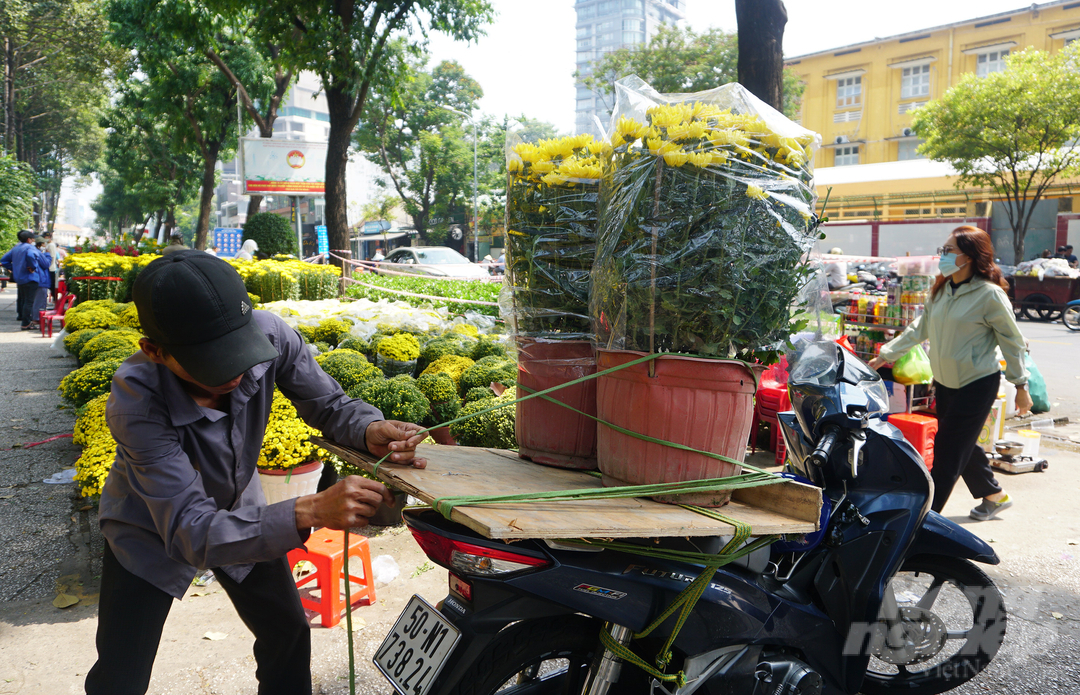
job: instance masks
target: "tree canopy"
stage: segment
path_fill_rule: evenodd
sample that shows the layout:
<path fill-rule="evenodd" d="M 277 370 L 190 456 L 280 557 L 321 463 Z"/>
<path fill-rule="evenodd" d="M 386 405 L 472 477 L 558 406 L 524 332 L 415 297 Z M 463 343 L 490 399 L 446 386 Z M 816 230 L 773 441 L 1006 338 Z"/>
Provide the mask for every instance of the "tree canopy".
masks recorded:
<path fill-rule="evenodd" d="M 592 74 L 586 75 L 576 72 L 575 77 L 603 98 L 609 113 L 614 106 L 615 81 L 635 73 L 661 93 L 685 93 L 707 90 L 738 80 L 738 35 L 712 28 L 700 33 L 688 28 L 661 26 L 647 43 L 610 52 L 593 63 Z M 802 84 L 792 72 L 784 70 L 784 111 L 789 117 L 797 114 L 803 88 Z"/>
<path fill-rule="evenodd" d="M 1008 55 L 1006 70 L 979 77 L 970 72 L 942 96 L 914 112 L 913 127 L 917 135 L 925 140 L 918 151 L 933 160 L 948 162 L 959 174 L 957 187 L 977 187 L 990 189 L 996 197 L 1003 199 L 1012 230 L 1015 263 L 1025 259 L 1025 236 L 1037 203 L 1056 180 L 1080 174 L 1080 151 L 1077 146 L 1080 135 L 1080 46 L 1073 44 L 1054 54 L 1031 49 Z"/>
<path fill-rule="evenodd" d="M 443 61 L 430 70 L 425 70 L 423 59 L 410 61 L 400 89 L 375 92 L 369 99 L 362 128 L 356 132 L 355 142 L 368 159 L 383 169 L 386 185 L 398 194 L 421 239 L 427 244 L 433 216 L 450 217 L 464 191 L 471 190 L 472 172 L 472 152 L 471 133 L 466 133 L 463 116 L 450 109 L 471 115 L 483 93 L 479 84 L 455 61 Z"/>

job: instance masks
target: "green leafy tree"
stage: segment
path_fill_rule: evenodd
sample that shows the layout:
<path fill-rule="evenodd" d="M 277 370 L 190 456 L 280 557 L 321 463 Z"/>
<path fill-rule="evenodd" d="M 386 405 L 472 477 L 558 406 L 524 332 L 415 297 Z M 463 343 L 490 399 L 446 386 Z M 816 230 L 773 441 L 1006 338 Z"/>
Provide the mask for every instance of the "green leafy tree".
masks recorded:
<path fill-rule="evenodd" d="M 204 13 L 194 21 L 190 17 L 200 9 L 184 0 L 112 0 L 109 11 L 114 41 L 137 56 L 139 70 L 147 76 L 147 108 L 159 109 L 177 133 L 179 148 L 198 152 L 201 165 L 201 188 L 194 242 L 196 248 L 205 248 L 212 211 L 211 207 L 216 181 L 216 165 L 219 159 L 230 157 L 237 144 L 237 85 L 206 54 L 198 42 L 187 37 L 192 25 L 202 31 L 217 32 L 219 15 Z M 250 97 L 257 100 L 268 98 L 273 84 L 263 58 L 251 43 L 236 41 L 221 46 L 218 54 L 236 78 L 246 84 Z"/>
<path fill-rule="evenodd" d="M 471 193 L 472 171 L 472 137 L 463 130 L 462 116 L 448 109 L 470 114 L 483 94 L 482 87 L 455 61 L 443 61 L 430 71 L 424 70 L 423 61 L 417 60 L 408 65 L 403 74 L 404 88 L 375 92 L 369 100 L 365 115 L 365 127 L 356 132 L 356 144 L 369 160 L 382 167 L 385 177 L 382 182 L 397 193 L 419 236 L 426 244 L 429 240 L 433 217 L 447 218 L 462 208 L 462 199 L 467 189 Z"/>
<path fill-rule="evenodd" d="M 27 226 L 32 209 L 32 203 L 35 191 L 33 174 L 27 165 L 16 161 L 11 155 L 2 155 L 0 159 L 0 249 L 6 250 L 15 245 L 17 232 Z"/>
<path fill-rule="evenodd" d="M 970 72 L 938 99 L 915 111 L 912 128 L 924 141 L 918 151 L 933 160 L 948 162 L 959 174 L 956 186 L 988 188 L 1003 200 L 1011 227 L 1015 263 L 1025 259 L 1025 238 L 1035 207 L 1055 180 L 1080 175 L 1080 47 L 1074 44 L 1054 54 L 1031 49 L 1007 56 L 1007 69 L 981 78 Z"/>
<path fill-rule="evenodd" d="M 297 254 L 297 240 L 288 220 L 283 216 L 267 212 L 253 215 L 247 219 L 244 225 L 244 239 L 253 239 L 257 244 L 260 252 L 272 256 L 278 254 Z"/>
<path fill-rule="evenodd" d="M 0 131 L 4 152 L 29 165 L 36 175 L 35 184 L 42 195 L 35 199 L 35 211 L 40 227 L 50 226 L 55 221 L 61 182 L 84 162 L 97 158 L 103 143 L 103 133 L 97 122 L 98 113 L 108 104 L 108 81 L 102 77 L 124 57 L 105 42 L 108 26 L 102 14 L 101 0 L 4 0 L 0 5 L 0 61 L 3 65 L 3 84 L 0 93 L 3 121 Z"/>
<path fill-rule="evenodd" d="M 373 91 L 392 92 L 403 61 L 401 51 L 420 50 L 416 35 L 425 36 L 430 31 L 438 31 L 461 41 L 471 41 L 481 35 L 483 26 L 493 18 L 490 0 L 266 0 L 257 4 L 247 0 L 215 0 L 215 4 L 232 9 L 254 7 L 259 11 L 252 27 L 262 41 L 283 45 L 287 63 L 295 70 L 309 70 L 319 75 L 327 102 L 330 119 L 325 181 L 326 219 L 330 248 L 349 248 L 347 213 L 346 171 L 352 135 L 364 112 L 368 97 Z M 395 43 L 394 38 L 410 37 L 409 44 Z"/>
<path fill-rule="evenodd" d="M 661 26 L 648 43 L 607 53 L 593 64 L 592 74 L 585 75 L 576 71 L 574 76 L 584 85 L 598 94 L 604 101 L 609 115 L 614 106 L 615 82 L 624 77 L 636 74 L 661 93 L 678 93 L 702 91 L 737 81 L 739 53 L 737 36 L 714 28 L 698 33 L 689 28 Z M 784 70 L 784 113 L 790 117 L 798 113 L 803 86 L 794 73 Z"/>
<path fill-rule="evenodd" d="M 136 221 L 156 217 L 153 235 L 157 237 L 163 224 L 170 229 L 176 226 L 175 207 L 192 200 L 198 191 L 200 163 L 197 153 L 186 145 L 180 132 L 172 128 L 168 116 L 158 109 L 145 108 L 153 90 L 139 74 L 131 74 L 118 83 L 114 102 L 100 121 L 107 133 L 103 158 L 93 165 L 103 183 L 104 190 L 94 207 L 101 230 L 113 228 L 121 229 Z"/>

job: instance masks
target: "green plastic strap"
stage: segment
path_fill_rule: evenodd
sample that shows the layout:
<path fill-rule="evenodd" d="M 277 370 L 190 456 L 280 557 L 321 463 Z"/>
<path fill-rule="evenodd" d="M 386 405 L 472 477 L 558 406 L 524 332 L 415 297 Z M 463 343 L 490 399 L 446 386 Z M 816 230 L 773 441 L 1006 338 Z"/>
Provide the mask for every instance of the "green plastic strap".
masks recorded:
<path fill-rule="evenodd" d="M 348 528 L 343 531 L 344 545 L 343 571 L 345 578 L 346 627 L 349 658 L 349 679 L 350 695 L 355 695 L 356 691 L 354 643 L 351 594 L 351 576 L 349 570 L 349 553 L 350 532 Z"/>
<path fill-rule="evenodd" d="M 614 640 L 606 629 L 602 629 L 600 633 L 600 639 L 603 646 L 618 658 L 641 669 L 658 680 L 664 682 L 674 683 L 680 688 L 686 685 L 685 673 L 681 670 L 674 674 L 668 674 L 651 666 L 626 646 Z"/>

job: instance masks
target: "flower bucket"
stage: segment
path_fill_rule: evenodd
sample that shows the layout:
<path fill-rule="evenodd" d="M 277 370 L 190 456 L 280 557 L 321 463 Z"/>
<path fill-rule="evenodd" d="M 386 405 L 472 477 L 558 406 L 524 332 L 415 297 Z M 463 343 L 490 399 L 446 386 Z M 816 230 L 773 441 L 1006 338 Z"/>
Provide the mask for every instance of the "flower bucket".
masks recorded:
<path fill-rule="evenodd" d="M 316 493 L 323 466 L 322 461 L 314 461 L 294 468 L 290 470 L 278 469 L 257 469 L 267 505 L 302 496 Z"/>
<path fill-rule="evenodd" d="M 540 397 L 517 403 L 515 431 L 519 456 L 541 464 L 564 468 L 593 470 L 597 467 L 596 456 L 597 428 L 596 421 Z M 564 341 L 519 339 L 518 371 L 519 396 L 560 385 L 596 372 L 596 364 L 593 345 L 588 341 Z M 551 393 L 550 397 L 591 415 L 596 415 L 596 379 Z"/>
<path fill-rule="evenodd" d="M 631 431 L 742 461 L 753 420 L 753 403 L 755 380 L 748 366 L 740 362 L 664 354 L 654 360 L 654 375 L 650 375 L 650 364 L 645 362 L 597 379 L 597 410 L 600 419 Z M 740 474 L 741 466 L 629 436 L 601 424 L 598 428 L 598 463 L 606 486 L 653 484 L 725 477 Z M 730 500 L 730 490 L 654 497 L 659 502 L 721 507 Z M 597 367 L 601 372 L 641 357 L 647 353 L 622 350 L 598 350 Z"/>

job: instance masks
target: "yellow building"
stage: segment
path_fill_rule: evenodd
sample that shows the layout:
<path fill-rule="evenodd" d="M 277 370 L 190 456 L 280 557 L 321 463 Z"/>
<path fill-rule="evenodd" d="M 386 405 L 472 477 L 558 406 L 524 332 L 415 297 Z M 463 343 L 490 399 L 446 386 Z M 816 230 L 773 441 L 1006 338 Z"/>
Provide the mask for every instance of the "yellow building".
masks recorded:
<path fill-rule="evenodd" d="M 819 196 L 824 197 L 826 187 L 832 187 L 828 213 L 832 219 L 894 220 L 991 217 L 993 196 L 986 190 L 956 190 L 950 167 L 923 160 L 915 151 L 920 142 L 911 129 L 911 111 L 945 92 L 966 73 L 986 74 L 1004 69 L 1007 53 L 1030 47 L 1055 52 L 1080 36 L 1080 1 L 1060 0 L 984 17 L 791 58 L 785 62 L 805 83 L 800 124 L 821 134 L 824 142 L 815 159 Z M 1080 190 L 1076 183 L 1060 182 L 1048 195 L 1058 199 L 1058 210 L 1065 213 L 1073 211 L 1072 193 Z"/>

